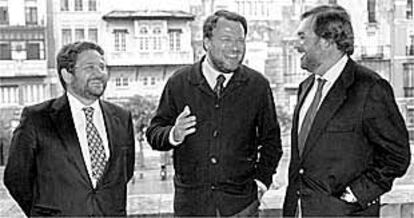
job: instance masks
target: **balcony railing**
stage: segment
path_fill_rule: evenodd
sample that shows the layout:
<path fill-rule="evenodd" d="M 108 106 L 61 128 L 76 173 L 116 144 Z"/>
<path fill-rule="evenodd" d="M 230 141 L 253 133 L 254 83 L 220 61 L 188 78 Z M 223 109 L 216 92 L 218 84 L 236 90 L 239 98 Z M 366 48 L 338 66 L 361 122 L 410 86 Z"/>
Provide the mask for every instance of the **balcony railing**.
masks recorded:
<path fill-rule="evenodd" d="M 159 51 L 137 52 L 132 52 L 124 51 L 122 52 L 113 52 L 109 53 L 108 64 L 111 65 L 159 65 L 170 64 L 174 65 L 181 64 L 193 64 L 193 56 L 191 51 Z"/>
<path fill-rule="evenodd" d="M 47 61 L 45 60 L 1 60 L 0 63 L 0 77 L 11 77 L 32 76 L 47 76 Z"/>
<path fill-rule="evenodd" d="M 356 47 L 356 51 L 357 55 L 359 53 L 361 58 L 364 59 L 386 59 L 390 57 L 390 46 L 386 45 L 387 46 L 381 45 L 377 45 L 379 46 L 358 46 Z"/>

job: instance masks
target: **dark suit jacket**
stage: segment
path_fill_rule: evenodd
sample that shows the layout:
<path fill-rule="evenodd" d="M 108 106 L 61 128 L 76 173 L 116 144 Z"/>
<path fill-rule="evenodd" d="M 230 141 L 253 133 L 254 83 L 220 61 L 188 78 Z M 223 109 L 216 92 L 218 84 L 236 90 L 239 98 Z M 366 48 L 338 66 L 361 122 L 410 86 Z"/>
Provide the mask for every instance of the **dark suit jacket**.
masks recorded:
<path fill-rule="evenodd" d="M 240 67 L 235 73 L 224 90 L 221 100 L 216 99 L 215 95 L 201 72 L 201 61 L 191 66 L 183 68 L 170 77 L 165 88 L 156 114 L 146 132 L 148 141 L 153 148 L 159 150 L 165 150 L 174 149 L 175 187 L 175 194 L 174 205 L 175 215 L 200 216 L 215 216 L 217 208 L 223 216 L 237 214 L 257 199 L 257 188 L 254 179 L 258 179 L 268 186 L 272 183 L 272 176 L 282 154 L 280 136 L 280 131 L 276 116 L 275 107 L 269 83 L 261 74 L 245 66 Z M 196 132 L 186 137 L 183 143 L 174 148 L 169 142 L 168 136 L 177 116 L 181 113 L 185 105 L 189 105 L 191 112 L 197 119 Z"/>
<path fill-rule="evenodd" d="M 130 113 L 108 102 L 100 101 L 105 123 L 110 151 L 110 157 L 103 175 L 94 189 L 88 175 L 81 151 L 69 105 L 66 95 L 34 106 L 27 107 L 23 110 L 20 124 L 14 132 L 10 151 L 10 155 L 4 176 L 4 182 L 11 195 L 17 202 L 27 216 L 53 216 L 126 215 L 126 184 L 133 174 L 134 158 L 134 141 L 132 121 Z"/>
<path fill-rule="evenodd" d="M 294 216 L 299 196 L 301 199 L 303 215 L 307 216 L 337 216 L 352 215 L 379 216 L 379 196 L 390 190 L 394 179 L 401 176 L 405 173 L 410 161 L 410 151 L 407 130 L 403 119 L 395 102 L 393 92 L 388 82 L 372 71 L 357 64 L 350 59 L 345 68 L 323 101 L 316 115 L 305 145 L 303 154 L 299 156 L 297 143 L 298 121 L 299 110 L 314 80 L 313 75 L 302 82 L 299 88 L 299 97 L 293 118 L 291 160 L 289 170 L 289 181 L 283 209 L 285 216 Z M 338 199 L 348 185 L 357 198 L 359 203 L 351 204 Z"/>

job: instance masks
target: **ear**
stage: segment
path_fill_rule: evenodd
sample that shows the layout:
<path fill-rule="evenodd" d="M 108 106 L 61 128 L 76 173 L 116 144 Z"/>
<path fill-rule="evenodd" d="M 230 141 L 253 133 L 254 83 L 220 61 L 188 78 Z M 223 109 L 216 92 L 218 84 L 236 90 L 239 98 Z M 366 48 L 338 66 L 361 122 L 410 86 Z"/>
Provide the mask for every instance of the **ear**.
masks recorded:
<path fill-rule="evenodd" d="M 207 38 L 209 37 L 204 37 L 203 40 L 203 49 L 204 47 L 205 51 L 208 51 L 211 46 L 211 39 Z"/>
<path fill-rule="evenodd" d="M 335 46 L 336 48 L 336 44 L 332 41 L 333 40 L 321 38 L 320 43 L 321 41 L 321 44 L 324 49 L 328 49 L 332 46 Z"/>
<path fill-rule="evenodd" d="M 67 69 L 65 69 L 65 68 L 61 70 L 61 74 L 63 79 L 66 84 L 71 84 L 73 80 L 74 75 L 68 72 Z"/>

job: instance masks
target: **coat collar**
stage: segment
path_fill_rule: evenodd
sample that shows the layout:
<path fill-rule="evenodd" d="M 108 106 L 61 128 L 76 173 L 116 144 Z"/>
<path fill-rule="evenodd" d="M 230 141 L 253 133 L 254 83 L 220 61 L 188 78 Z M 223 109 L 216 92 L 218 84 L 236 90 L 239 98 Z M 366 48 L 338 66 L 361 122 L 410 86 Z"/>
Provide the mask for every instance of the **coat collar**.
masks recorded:
<path fill-rule="evenodd" d="M 191 66 L 191 73 L 188 74 L 187 78 L 190 82 L 192 84 L 197 85 L 202 84 L 207 82 L 202 73 L 202 62 L 205 61 L 206 56 L 203 56 L 200 61 Z M 229 83 L 232 81 L 237 82 L 244 82 L 248 80 L 248 76 L 246 74 L 244 65 L 241 65 L 234 73 Z"/>
<path fill-rule="evenodd" d="M 191 84 L 198 87 L 202 91 L 207 94 L 213 97 L 215 96 L 213 92 L 209 86 L 202 72 L 202 63 L 205 59 L 207 57 L 203 56 L 200 61 L 192 65 L 191 68 L 190 73 L 187 74 L 187 79 L 190 83 Z M 224 90 L 223 94 L 223 98 L 224 97 L 243 84 L 247 82 L 249 78 L 247 74 L 247 70 L 245 66 L 244 65 L 240 65 L 240 66 L 234 73 L 229 82 Z"/>

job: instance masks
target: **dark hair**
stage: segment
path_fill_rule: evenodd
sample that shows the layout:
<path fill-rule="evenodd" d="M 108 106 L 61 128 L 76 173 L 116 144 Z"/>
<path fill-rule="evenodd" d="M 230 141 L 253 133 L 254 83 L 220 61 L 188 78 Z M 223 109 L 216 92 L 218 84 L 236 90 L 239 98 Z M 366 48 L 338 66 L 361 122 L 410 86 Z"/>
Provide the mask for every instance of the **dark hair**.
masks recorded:
<path fill-rule="evenodd" d="M 219 10 L 214 13 L 214 14 L 209 16 L 205 21 L 203 25 L 203 38 L 211 38 L 213 30 L 215 29 L 219 18 L 224 18 L 228 20 L 239 22 L 243 27 L 245 37 L 247 34 L 247 22 L 245 18 L 237 13 L 225 10 Z"/>
<path fill-rule="evenodd" d="M 313 16 L 313 29 L 316 35 L 320 37 L 325 39 L 330 40 L 336 44 L 338 49 L 349 55 L 352 55 L 354 51 L 354 36 L 350 17 L 346 10 L 342 7 L 338 5 L 323 5 L 314 8 L 302 14 L 301 19 L 304 19 L 308 17 Z"/>
<path fill-rule="evenodd" d="M 62 47 L 57 56 L 57 69 L 59 78 L 62 85 L 65 90 L 66 90 L 66 85 L 62 77 L 61 69 L 66 69 L 69 73 L 73 73 L 74 67 L 75 67 L 78 56 L 81 52 L 88 50 L 96 50 L 99 54 L 104 55 L 104 52 L 102 48 L 98 45 L 92 42 L 80 41 L 82 42 L 76 42 L 68 44 Z"/>

